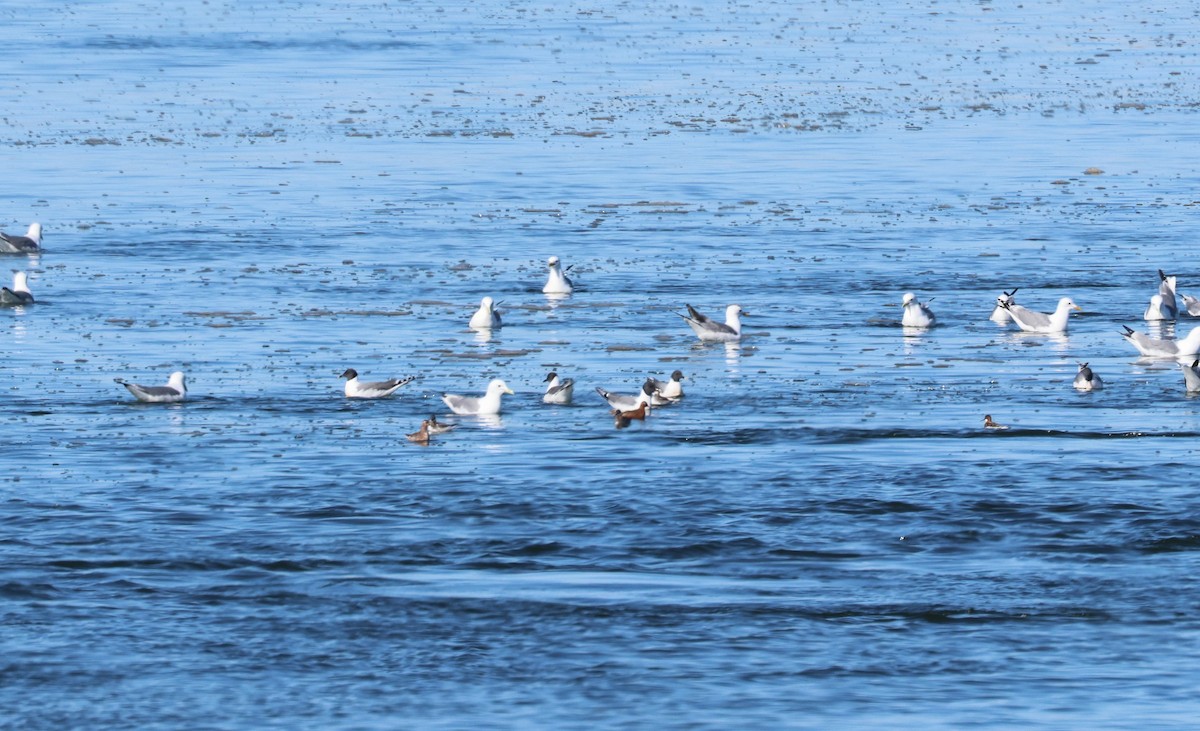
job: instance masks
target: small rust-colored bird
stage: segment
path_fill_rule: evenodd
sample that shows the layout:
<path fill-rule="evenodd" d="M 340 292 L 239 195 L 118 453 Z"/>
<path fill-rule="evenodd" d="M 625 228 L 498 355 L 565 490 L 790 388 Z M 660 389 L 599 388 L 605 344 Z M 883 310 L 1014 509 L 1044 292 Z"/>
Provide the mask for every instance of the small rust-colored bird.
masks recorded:
<path fill-rule="evenodd" d="M 644 421 L 649 412 L 649 405 L 643 401 L 636 409 L 626 411 L 622 411 L 618 409 L 611 410 L 615 420 L 615 426 L 618 428 L 623 428 L 629 425 L 632 420 L 639 420 Z"/>
<path fill-rule="evenodd" d="M 991 415 L 988 414 L 984 416 L 984 422 L 983 424 L 985 428 L 995 430 L 1005 430 L 1009 428 L 1008 426 L 999 424 L 993 421 Z"/>
<path fill-rule="evenodd" d="M 430 441 L 430 434 L 429 429 L 430 425 L 428 420 L 423 420 L 419 431 L 407 435 L 407 439 L 412 442 L 420 444 L 428 444 Z"/>

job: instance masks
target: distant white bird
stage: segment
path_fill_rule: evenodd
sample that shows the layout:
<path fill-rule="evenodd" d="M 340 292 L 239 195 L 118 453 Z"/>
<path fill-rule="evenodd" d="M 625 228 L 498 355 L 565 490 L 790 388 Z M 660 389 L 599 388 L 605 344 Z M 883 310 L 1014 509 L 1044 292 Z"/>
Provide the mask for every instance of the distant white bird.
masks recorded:
<path fill-rule="evenodd" d="M 1200 299 L 1182 293 L 1180 296 L 1183 302 L 1185 308 L 1188 315 L 1195 317 L 1200 317 Z"/>
<path fill-rule="evenodd" d="M 1005 304 L 1011 305 L 1015 303 L 1015 293 L 1019 290 L 1015 287 L 1012 292 L 1002 291 L 1002 295 L 998 295 L 996 304 L 989 318 L 990 320 L 999 324 L 1006 324 L 1012 320 L 1011 315 L 1004 305 Z"/>
<path fill-rule="evenodd" d="M 624 411 L 630 411 L 635 409 L 643 403 L 652 404 L 654 389 L 649 380 L 647 380 L 636 395 L 632 396 L 611 393 L 597 386 L 596 391 L 609 405 L 613 409 Z"/>
<path fill-rule="evenodd" d="M 1023 331 L 1038 333 L 1061 333 L 1066 332 L 1071 310 L 1082 310 L 1068 297 L 1063 297 L 1059 302 L 1055 311 L 1049 315 L 1034 311 L 1014 303 L 1002 305 L 1008 310 L 1014 321 Z"/>
<path fill-rule="evenodd" d="M 1101 378 L 1093 372 L 1088 363 L 1079 363 L 1079 370 L 1073 382 L 1074 388 L 1083 391 L 1088 391 L 1101 390 L 1104 386 Z"/>
<path fill-rule="evenodd" d="M 500 302 L 494 302 L 493 298 L 489 296 L 482 297 L 480 306 L 469 321 L 469 327 L 475 329 L 496 329 L 502 327 L 500 313 L 493 308 Z"/>
<path fill-rule="evenodd" d="M 565 270 L 561 268 L 559 260 L 557 256 L 551 256 L 548 260 L 548 279 L 542 290 L 546 294 L 569 294 L 573 292 L 573 285 L 571 281 L 565 274 Z"/>
<path fill-rule="evenodd" d="M 572 403 L 574 383 L 573 379 L 560 379 L 559 375 L 555 372 L 550 372 L 543 381 L 548 383 L 546 390 L 543 396 L 543 402 L 547 404 L 565 405 Z"/>
<path fill-rule="evenodd" d="M 31 223 L 27 232 L 24 236 L 6 234 L 0 231 L 0 253 L 21 254 L 37 253 L 40 249 L 42 237 L 42 230 L 41 223 Z"/>
<path fill-rule="evenodd" d="M 993 421 L 991 415 L 985 415 L 983 424 L 986 429 L 999 430 L 1006 430 L 1010 428 L 1008 426 L 997 423 Z"/>
<path fill-rule="evenodd" d="M 1193 393 L 1200 392 L 1200 360 L 1194 360 L 1190 365 L 1182 362 L 1181 361 L 1180 366 L 1183 372 L 1186 390 L 1189 393 Z"/>
<path fill-rule="evenodd" d="M 903 296 L 902 303 L 903 308 L 902 325 L 906 327 L 927 328 L 936 324 L 936 318 L 933 312 L 924 304 L 918 301 L 914 293 L 908 292 Z"/>
<path fill-rule="evenodd" d="M 1160 277 L 1160 284 L 1158 293 L 1152 296 L 1148 307 L 1144 314 L 1144 319 L 1149 321 L 1168 320 L 1173 320 L 1177 318 L 1178 310 L 1175 293 L 1176 276 L 1168 276 L 1160 269 L 1158 273 Z"/>
<path fill-rule="evenodd" d="M 13 277 L 13 284 L 11 288 L 5 287 L 0 287 L 0 305 L 6 305 L 10 306 L 25 305 L 34 303 L 34 298 L 28 287 L 26 272 L 21 271 L 15 271 Z"/>
<path fill-rule="evenodd" d="M 689 304 L 685 304 L 689 315 L 681 315 L 701 341 L 731 342 L 741 340 L 741 327 L 740 316 L 749 315 L 739 305 L 733 304 L 726 306 L 726 323 L 717 322 L 699 312 Z"/>
<path fill-rule="evenodd" d="M 171 374 L 165 386 L 146 386 L 128 382 L 119 378 L 113 380 L 122 385 L 140 401 L 152 403 L 170 403 L 184 401 L 187 392 L 184 372 L 176 371 Z"/>
<path fill-rule="evenodd" d="M 1150 357 L 1172 357 L 1191 356 L 1200 353 L 1200 326 L 1195 327 L 1183 340 L 1173 340 L 1153 338 L 1143 333 L 1135 331 L 1127 326 L 1123 326 L 1126 332 L 1120 334 L 1136 348 L 1142 355 Z"/>
<path fill-rule="evenodd" d="M 371 399 L 382 398 L 392 395 L 397 389 L 411 382 L 415 377 L 409 377 L 401 379 L 390 379 L 386 381 L 364 382 L 359 380 L 359 375 L 355 369 L 349 367 L 341 374 L 340 378 L 347 379 L 344 389 L 345 397 L 352 398 Z"/>
<path fill-rule="evenodd" d="M 444 394 L 442 398 L 445 404 L 450 408 L 453 413 L 463 415 L 494 415 L 501 412 L 501 395 L 514 393 L 503 380 L 495 379 L 490 382 L 486 392 L 482 397 L 473 397 L 450 394 Z"/>
<path fill-rule="evenodd" d="M 683 373 L 679 370 L 675 370 L 671 375 L 669 381 L 664 381 L 652 378 L 648 381 L 654 389 L 655 396 L 659 397 L 660 403 L 655 403 L 651 405 L 659 405 L 676 401 L 682 398 L 684 395 L 681 382 L 684 377 Z"/>

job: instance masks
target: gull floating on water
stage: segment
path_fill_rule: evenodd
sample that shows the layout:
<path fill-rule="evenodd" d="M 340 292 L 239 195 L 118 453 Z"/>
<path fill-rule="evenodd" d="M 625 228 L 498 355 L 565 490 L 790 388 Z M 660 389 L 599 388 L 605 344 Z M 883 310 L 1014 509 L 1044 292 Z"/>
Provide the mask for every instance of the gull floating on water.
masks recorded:
<path fill-rule="evenodd" d="M 1144 314 L 1144 319 L 1149 321 L 1168 320 L 1176 319 L 1178 312 L 1175 293 L 1176 276 L 1168 276 L 1160 269 L 1158 273 L 1160 277 L 1160 285 L 1158 293 L 1152 296 L 1149 305 Z"/>
<path fill-rule="evenodd" d="M 1194 360 L 1190 365 L 1183 362 L 1179 364 L 1183 372 L 1185 385 L 1187 393 L 1193 393 L 1200 392 L 1200 360 Z"/>
<path fill-rule="evenodd" d="M 1063 297 L 1059 302 L 1055 311 L 1049 315 L 1034 311 L 1014 303 L 1000 305 L 1008 310 L 1014 321 L 1023 331 L 1037 333 L 1061 333 L 1066 332 L 1071 310 L 1082 310 L 1068 297 Z"/>
<path fill-rule="evenodd" d="M 31 223 L 25 236 L 6 234 L 0 231 L 0 253 L 28 254 L 39 252 L 42 236 L 42 230 L 41 223 Z"/>
<path fill-rule="evenodd" d="M 351 398 L 372 399 L 385 397 L 389 396 L 402 386 L 412 381 L 414 377 L 374 382 L 363 382 L 359 380 L 359 375 L 355 369 L 349 367 L 341 374 L 340 378 L 347 379 L 344 389 L 345 396 Z"/>
<path fill-rule="evenodd" d="M 1010 428 L 1005 425 L 999 424 L 993 421 L 991 415 L 988 414 L 984 416 L 983 426 L 988 429 L 997 430 L 1006 430 Z"/>
<path fill-rule="evenodd" d="M 557 256 L 551 256 L 548 260 L 548 279 L 542 290 L 546 294 L 569 294 L 573 292 L 573 286 L 571 281 L 565 274 L 565 270 L 561 268 L 559 260 Z M 571 268 L 567 266 L 567 271 Z"/>
<path fill-rule="evenodd" d="M 550 372 L 544 380 L 548 384 L 542 400 L 547 404 L 565 405 L 571 403 L 573 395 L 574 381 L 571 379 L 560 379 L 559 375 L 555 372 Z"/>
<path fill-rule="evenodd" d="M 699 312 L 689 304 L 685 304 L 689 315 L 681 315 L 701 341 L 731 342 L 740 340 L 741 334 L 741 327 L 740 316 L 749 315 L 739 305 L 733 304 L 727 306 L 725 323 L 717 322 Z"/>
<path fill-rule="evenodd" d="M 1196 317 L 1200 317 L 1200 299 L 1184 294 L 1180 295 L 1187 313 L 1191 316 Z"/>
<path fill-rule="evenodd" d="M 170 403 L 183 401 L 186 396 L 185 376 L 183 372 L 177 371 L 171 374 L 165 386 L 146 386 L 128 382 L 119 378 L 113 380 L 124 386 L 136 397 L 138 401 L 152 403 Z"/>
<path fill-rule="evenodd" d="M 632 420 L 639 420 L 644 421 L 649 413 L 649 405 L 643 401 L 635 409 L 624 411 L 617 409 L 612 409 L 616 428 L 623 428 L 629 425 Z"/>
<path fill-rule="evenodd" d="M 1005 305 L 1010 305 L 1015 304 L 1015 293 L 1019 290 L 1016 287 L 1012 292 L 1002 291 L 1002 295 L 997 297 L 996 305 L 988 319 L 999 324 L 1006 324 L 1012 320 L 1011 315 Z"/>
<path fill-rule="evenodd" d="M 450 408 L 453 413 L 463 415 L 493 415 L 501 413 L 501 395 L 514 393 L 503 380 L 495 379 L 490 382 L 486 392 L 483 397 L 473 397 L 450 394 L 444 394 L 442 398 L 445 404 Z"/>
<path fill-rule="evenodd" d="M 631 396 L 611 393 L 597 386 L 596 391 L 609 405 L 612 409 L 625 411 L 634 409 L 644 403 L 648 404 L 653 401 L 654 389 L 649 380 L 647 380 L 637 395 Z"/>
<path fill-rule="evenodd" d="M 1195 327 L 1183 340 L 1173 340 L 1153 338 L 1143 333 L 1135 331 L 1127 326 L 1123 326 L 1126 332 L 1120 334 L 1136 348 L 1142 355 L 1150 357 L 1178 357 L 1195 355 L 1200 352 L 1200 326 Z"/>
<path fill-rule="evenodd" d="M 431 434 L 441 434 L 450 432 L 457 428 L 458 424 L 439 423 L 436 418 L 436 415 L 431 415 L 427 421 L 428 425 L 428 432 Z"/>
<path fill-rule="evenodd" d="M 1079 363 L 1079 370 L 1073 382 L 1074 388 L 1083 391 L 1088 391 L 1101 390 L 1104 386 L 1101 378 L 1093 372 L 1088 363 Z"/>
<path fill-rule="evenodd" d="M 482 330 L 487 329 L 497 329 L 502 327 L 500 313 L 494 309 L 495 305 L 500 303 L 495 301 L 489 295 L 482 298 L 480 306 L 469 321 L 469 328 Z"/>
<path fill-rule="evenodd" d="M 34 303 L 34 298 L 28 287 L 26 272 L 21 271 L 15 271 L 13 277 L 13 283 L 11 288 L 5 287 L 0 287 L 0 305 L 16 306 L 21 305 L 25 305 Z"/>
<path fill-rule="evenodd" d="M 648 380 L 654 390 L 656 396 L 664 403 L 669 403 L 681 399 L 684 395 L 681 382 L 684 377 L 683 373 L 679 370 L 674 370 L 668 381 L 664 381 L 652 378 Z M 661 405 L 659 402 L 652 405 Z"/>
<path fill-rule="evenodd" d="M 902 325 L 906 327 L 927 328 L 936 324 L 936 318 L 933 312 L 924 304 L 918 301 L 914 293 L 908 292 L 903 296 L 902 303 L 903 308 Z"/>

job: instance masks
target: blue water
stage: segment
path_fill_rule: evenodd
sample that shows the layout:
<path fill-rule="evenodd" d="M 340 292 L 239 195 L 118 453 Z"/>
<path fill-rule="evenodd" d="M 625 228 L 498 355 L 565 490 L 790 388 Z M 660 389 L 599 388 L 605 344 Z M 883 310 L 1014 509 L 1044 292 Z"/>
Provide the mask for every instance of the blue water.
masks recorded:
<path fill-rule="evenodd" d="M 7 429 L 0 494 L 0 728 L 42 728 L 1065 728 L 1194 727 L 1200 646 L 1200 488 L 1194 480 L 1200 413 L 1174 362 L 1144 361 L 1117 333 L 1137 327 L 1162 267 L 1198 296 L 1196 13 L 1188 3 L 853 2 L 590 6 L 516 3 L 97 3 L 0 4 L 0 21 L 27 52 L 7 54 L 1 229 L 21 234 L 34 219 L 46 227 L 44 254 L 3 260 L 28 272 L 37 305 L 0 310 Z M 685 400 L 618 431 L 594 387 L 626 392 L 678 368 L 685 373 Z M 1065 337 L 1028 336 L 987 320 L 996 294 L 1019 286 L 1019 302 L 1046 311 L 1067 294 L 1082 306 Z M 715 316 L 734 301 L 751 313 L 740 346 L 699 345 L 678 315 L 687 302 Z M 450 416 L 440 393 L 478 393 L 496 376 L 514 389 L 497 421 Z M 190 399 L 182 405 L 137 405 L 113 378 L 160 384 L 176 368 L 189 373 Z M 418 377 L 388 401 L 347 402 L 336 376 L 350 366 L 367 378 Z M 918 335 L 898 327 L 903 292 L 929 299 L 942 324 Z M 553 253 L 571 265 L 579 290 L 563 301 L 541 295 L 545 259 Z M 465 326 L 482 295 L 502 299 L 506 327 L 486 339 Z M 543 406 L 542 380 L 550 369 L 577 380 L 575 406 Z M 460 427 L 423 448 L 403 438 L 432 413 Z M 1082 395 L 1070 386 L 1081 360 L 1105 378 L 1106 390 Z M 1186 318 L 1155 331 L 1183 335 L 1198 323 Z M 983 413 L 1012 428 L 983 431 Z"/>

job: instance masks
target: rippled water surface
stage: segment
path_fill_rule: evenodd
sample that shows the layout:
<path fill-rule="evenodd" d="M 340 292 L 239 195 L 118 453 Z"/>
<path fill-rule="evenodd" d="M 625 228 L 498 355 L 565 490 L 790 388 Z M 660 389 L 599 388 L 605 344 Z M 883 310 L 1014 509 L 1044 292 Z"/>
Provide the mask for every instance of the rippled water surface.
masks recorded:
<path fill-rule="evenodd" d="M 6 56 L 1 229 L 45 225 L 44 253 L 2 259 L 29 274 L 36 305 L 0 309 L 7 430 L 0 495 L 0 696 L 9 728 L 1009 728 L 1193 728 L 1200 643 L 1200 488 L 1195 479 L 1200 410 L 1174 362 L 1142 359 L 1119 335 L 1123 326 L 1183 337 L 1199 320 L 1151 326 L 1140 319 L 1163 268 L 1197 296 L 1197 15 L 1189 3 L 829 2 L 808 3 L 577 4 L 381 2 L 0 3 L 12 51 Z M 987 320 L 996 294 L 1019 286 L 1018 302 L 1045 311 L 1067 294 L 1081 306 L 1065 336 L 1026 335 Z M 594 387 L 627 393 L 679 368 L 687 397 L 619 431 Z M 715 316 L 734 301 L 750 312 L 741 345 L 699 345 L 678 314 L 687 302 Z M 480 392 L 496 376 L 513 389 L 498 420 L 452 416 L 439 395 Z M 113 378 L 160 384 L 177 368 L 190 378 L 186 404 L 138 405 Z M 337 375 L 350 366 L 369 378 L 417 376 L 388 401 L 347 401 Z M 931 300 L 941 324 L 925 332 L 899 327 L 903 292 Z M 563 300 L 540 294 L 548 255 L 569 263 L 578 290 Z M 501 299 L 506 326 L 487 338 L 465 325 L 481 296 Z M 577 381 L 574 406 L 542 405 L 542 380 L 551 369 Z M 403 438 L 431 414 L 460 427 L 423 448 Z M 1089 362 L 1107 388 L 1083 394 L 1070 387 L 1079 362 Z M 985 412 L 1011 429 L 982 430 Z"/>

